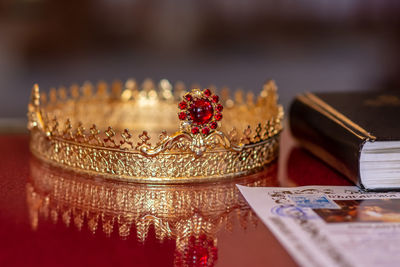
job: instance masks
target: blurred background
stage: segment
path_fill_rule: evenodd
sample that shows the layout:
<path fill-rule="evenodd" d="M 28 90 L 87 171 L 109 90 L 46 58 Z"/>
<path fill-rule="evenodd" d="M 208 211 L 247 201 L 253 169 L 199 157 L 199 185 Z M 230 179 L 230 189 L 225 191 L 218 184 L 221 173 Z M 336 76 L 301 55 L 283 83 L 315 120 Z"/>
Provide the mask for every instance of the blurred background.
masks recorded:
<path fill-rule="evenodd" d="M 111 82 L 115 79 L 136 78 L 139 83 L 146 78 L 160 79 L 165 77 L 173 83 L 180 80 L 188 84 L 197 83 L 203 86 L 214 85 L 259 92 L 267 79 L 275 79 L 279 88 L 280 98 L 286 109 L 296 93 L 305 91 L 360 90 L 389 88 L 400 89 L 400 2 L 396 0 L 321 0 L 317 1 L 229 0 L 169 0 L 165 1 L 151 0 L 58 0 L 1 0 L 0 5 L 0 124 L 3 131 L 19 131 L 25 128 L 25 114 L 31 88 L 34 83 L 39 83 L 41 89 L 47 90 L 51 87 L 101 80 Z"/>

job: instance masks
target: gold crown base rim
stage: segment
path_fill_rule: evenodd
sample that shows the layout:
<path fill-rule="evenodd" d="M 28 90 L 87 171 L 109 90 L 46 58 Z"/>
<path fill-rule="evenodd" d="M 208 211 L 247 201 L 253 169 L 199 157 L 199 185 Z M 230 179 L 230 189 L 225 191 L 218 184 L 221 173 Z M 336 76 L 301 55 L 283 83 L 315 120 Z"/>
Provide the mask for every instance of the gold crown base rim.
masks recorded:
<path fill-rule="evenodd" d="M 207 183 L 221 181 L 226 181 L 244 177 L 244 176 L 259 172 L 260 171 L 272 164 L 278 159 L 278 155 L 270 159 L 261 166 L 251 169 L 233 173 L 217 175 L 205 177 L 201 176 L 191 177 L 148 177 L 144 176 L 140 177 L 133 177 L 125 175 L 115 175 L 108 173 L 102 173 L 94 171 L 85 170 L 78 168 L 70 167 L 43 157 L 36 153 L 31 151 L 34 156 L 38 159 L 53 166 L 61 168 L 79 173 L 83 173 L 90 176 L 95 176 L 103 178 L 111 181 L 130 182 L 146 184 L 156 184 L 160 185 L 165 184 L 172 184 L 201 183 Z"/>
<path fill-rule="evenodd" d="M 244 150 L 240 152 L 221 151 L 220 153 L 213 152 L 205 153 L 199 158 L 195 158 L 193 154 L 188 153 L 186 156 L 191 158 L 183 160 L 186 168 L 180 168 L 173 159 L 169 160 L 172 155 L 170 153 L 164 154 L 160 154 L 156 157 L 152 158 L 145 157 L 139 153 L 122 152 L 125 156 L 120 157 L 117 162 L 109 158 L 105 158 L 98 160 L 95 155 L 99 154 L 95 148 L 80 146 L 78 143 L 75 148 L 69 144 L 55 140 L 50 140 L 42 133 L 34 130 L 31 134 L 30 150 L 33 155 L 40 160 L 55 166 L 76 172 L 101 177 L 107 180 L 116 180 L 125 182 L 129 182 L 149 184 L 174 184 L 197 183 L 206 183 L 233 179 L 254 173 L 261 170 L 266 167 L 277 159 L 279 154 L 279 133 L 259 143 L 246 146 Z M 129 163 L 133 161 L 129 156 L 138 158 L 142 160 L 147 160 L 147 166 L 151 167 L 148 172 L 143 162 L 139 160 L 140 168 L 130 168 L 137 173 L 127 173 Z M 167 167 L 170 160 L 169 166 L 174 167 L 172 172 L 164 171 L 169 168 Z M 103 162 L 113 163 L 115 167 L 105 166 Z M 87 164 L 83 158 L 90 159 L 91 164 Z M 200 161 L 205 168 L 199 168 L 199 161 Z M 114 151 L 108 155 L 116 156 Z M 177 155 L 181 159 L 182 154 Z M 123 164 L 123 168 L 117 164 Z M 221 154 L 225 157 L 221 159 Z"/>

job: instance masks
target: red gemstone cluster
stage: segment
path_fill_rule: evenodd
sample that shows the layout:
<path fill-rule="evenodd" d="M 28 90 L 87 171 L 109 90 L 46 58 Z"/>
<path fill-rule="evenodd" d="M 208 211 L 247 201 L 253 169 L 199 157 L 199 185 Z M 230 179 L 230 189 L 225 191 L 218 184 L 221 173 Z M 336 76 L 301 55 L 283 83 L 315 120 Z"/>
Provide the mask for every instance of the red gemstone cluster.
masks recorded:
<path fill-rule="evenodd" d="M 175 255 L 175 264 L 178 266 L 214 266 L 214 265 L 218 259 L 218 249 L 214 243 L 213 238 L 208 237 L 204 234 L 201 234 L 198 238 L 191 236 L 188 241 L 187 247 L 185 247 L 184 251 L 177 251 Z"/>
<path fill-rule="evenodd" d="M 178 113 L 179 120 L 186 121 L 191 125 L 191 133 L 194 134 L 202 133 L 203 135 L 207 135 L 218 127 L 218 123 L 222 118 L 222 114 L 223 106 L 219 103 L 219 99 L 218 95 L 213 94 L 209 89 L 206 89 L 202 91 L 197 90 L 193 90 L 185 94 L 182 101 L 178 105 L 179 109 L 182 111 Z"/>

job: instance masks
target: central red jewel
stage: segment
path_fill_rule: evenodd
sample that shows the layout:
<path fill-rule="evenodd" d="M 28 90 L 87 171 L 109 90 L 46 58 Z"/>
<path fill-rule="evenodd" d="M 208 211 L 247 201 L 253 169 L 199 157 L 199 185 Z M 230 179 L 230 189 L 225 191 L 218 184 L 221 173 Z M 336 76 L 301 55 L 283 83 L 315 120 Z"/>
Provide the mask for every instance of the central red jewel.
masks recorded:
<path fill-rule="evenodd" d="M 208 100 L 203 99 L 199 99 L 195 101 L 194 101 L 192 105 L 190 106 L 189 111 L 190 116 L 194 124 L 202 125 L 209 122 L 211 119 L 213 115 L 213 110 L 214 112 L 212 105 Z"/>

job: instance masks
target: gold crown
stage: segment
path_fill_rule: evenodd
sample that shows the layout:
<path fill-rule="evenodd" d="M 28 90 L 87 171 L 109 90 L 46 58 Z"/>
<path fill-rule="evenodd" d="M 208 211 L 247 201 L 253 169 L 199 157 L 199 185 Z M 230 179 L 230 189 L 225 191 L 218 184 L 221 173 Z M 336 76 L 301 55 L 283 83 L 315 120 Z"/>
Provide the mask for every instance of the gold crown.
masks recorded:
<path fill-rule="evenodd" d="M 108 237 L 114 233 L 122 239 L 135 239 L 141 243 L 146 242 L 148 236 L 154 235 L 158 241 L 171 240 L 176 241 L 175 256 L 175 264 L 181 266 L 191 265 L 186 263 L 193 263 L 193 250 L 199 247 L 209 256 L 207 264 L 201 266 L 212 266 L 217 257 L 217 236 L 220 231 L 232 232 L 232 226 L 239 222 L 240 226 L 245 229 L 257 223 L 258 220 L 236 187 L 237 183 L 248 186 L 277 186 L 277 164 L 273 164 L 260 172 L 232 181 L 216 183 L 206 183 L 186 185 L 173 185 L 169 186 L 119 182 L 96 179 L 92 179 L 97 176 L 83 175 L 47 164 L 33 158 L 30 163 L 30 178 L 26 187 L 28 211 L 32 228 L 36 229 L 48 221 L 55 223 L 61 222 L 68 227 L 73 225 L 80 231 L 88 230 L 93 234 L 105 233 Z"/>
<path fill-rule="evenodd" d="M 229 89 L 221 89 L 221 98 L 209 89 L 202 90 L 196 89 L 186 92 L 183 84 L 178 83 L 173 90 L 172 85 L 166 80 L 161 80 L 157 87 L 151 80 L 146 80 L 139 91 L 135 80 L 128 80 L 124 85 L 120 82 L 113 82 L 109 93 L 107 83 L 100 82 L 95 93 L 92 84 L 86 83 L 80 87 L 76 85 L 71 86 L 68 95 L 67 88 L 51 89 L 49 94 L 40 93 L 37 84 L 33 88 L 31 98 L 28 108 L 28 127 L 31 132 L 30 146 L 32 153 L 41 159 L 68 168 L 89 173 L 101 174 L 114 179 L 122 179 L 140 182 L 165 183 L 198 182 L 247 174 L 260 168 L 277 157 L 279 144 L 278 138 L 282 128 L 283 109 L 277 102 L 276 86 L 273 81 L 267 82 L 257 99 L 249 92 L 244 100 L 243 91 L 235 91 L 233 100 L 229 95 Z M 158 136 L 158 141 L 150 144 L 150 136 Z M 136 137 L 129 129 L 134 129 L 140 134 Z"/>

